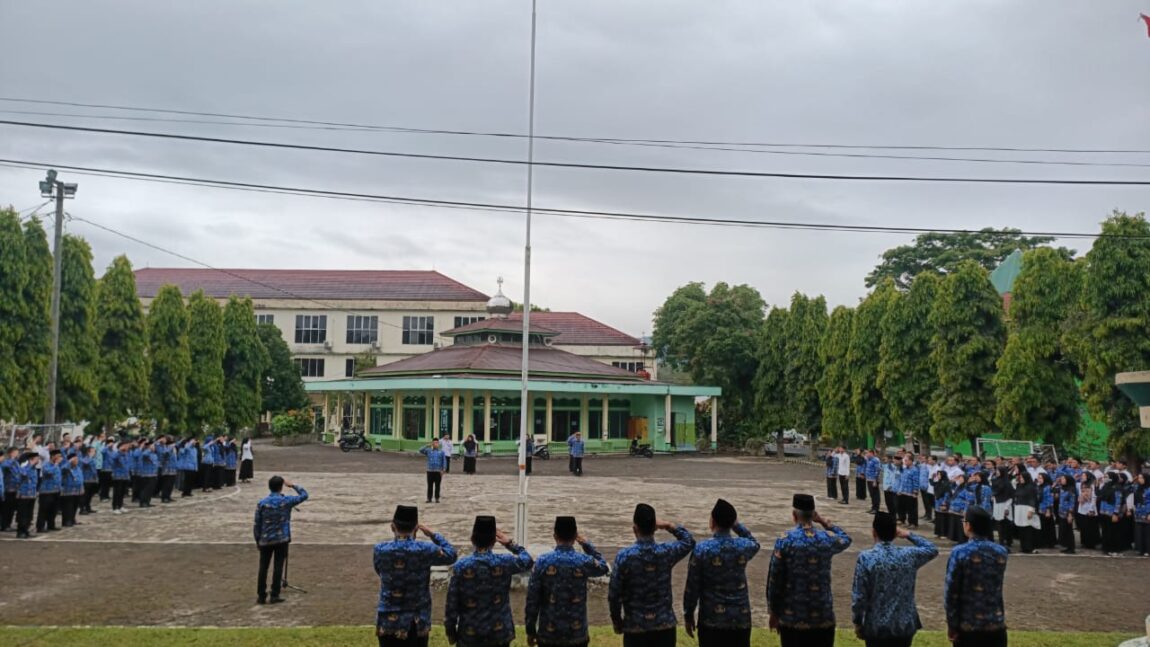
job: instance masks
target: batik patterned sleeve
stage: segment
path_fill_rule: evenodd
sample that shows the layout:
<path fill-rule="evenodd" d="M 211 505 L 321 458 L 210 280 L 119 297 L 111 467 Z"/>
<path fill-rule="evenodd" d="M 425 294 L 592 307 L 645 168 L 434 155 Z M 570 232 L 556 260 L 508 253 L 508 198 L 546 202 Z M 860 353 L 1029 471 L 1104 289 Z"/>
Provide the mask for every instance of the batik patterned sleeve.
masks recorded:
<path fill-rule="evenodd" d="M 612 622 L 615 626 L 622 626 L 623 619 L 622 614 L 622 604 L 621 600 L 623 572 L 621 554 L 616 556 L 615 564 L 611 574 L 608 590 L 608 597 L 609 611 Z"/>
<path fill-rule="evenodd" d="M 529 636 L 536 636 L 536 628 L 541 606 L 542 594 L 542 571 L 546 564 L 540 563 L 540 567 L 532 571 L 529 580 L 525 604 L 525 616 L 524 621 L 526 634 Z"/>
<path fill-rule="evenodd" d="M 784 553 L 784 539 L 780 538 L 776 541 L 769 568 L 766 591 L 769 612 L 772 616 L 779 615 L 782 606 L 786 573 L 786 565 Z"/>
<path fill-rule="evenodd" d="M 303 487 L 296 484 L 293 488 L 299 494 L 292 496 L 285 497 L 288 499 L 288 506 L 293 507 L 297 506 L 308 500 L 309 496 L 308 492 Z"/>
<path fill-rule="evenodd" d="M 960 617 L 960 603 L 962 580 L 962 563 L 961 550 L 954 550 L 949 558 L 944 583 L 944 603 L 948 629 L 953 630 L 957 629 Z"/>
<path fill-rule="evenodd" d="M 929 562 L 939 555 L 939 550 L 934 544 L 925 538 L 916 534 L 912 533 L 908 535 L 908 539 L 914 546 L 912 552 L 914 565 L 918 568 Z"/>
<path fill-rule="evenodd" d="M 750 542 L 750 547 L 749 552 L 746 556 L 747 561 L 750 561 L 759 551 L 762 548 L 757 540 L 745 525 L 739 522 L 734 525 L 733 531 L 736 535 Z"/>
<path fill-rule="evenodd" d="M 446 596 L 444 621 L 445 629 L 449 642 L 454 643 L 457 637 L 457 632 L 459 620 L 459 606 L 458 602 L 459 590 L 459 581 L 460 577 L 456 569 L 452 569 L 451 576 Z"/>
<path fill-rule="evenodd" d="M 257 505 L 256 511 L 254 517 L 253 533 L 256 542 L 259 542 L 261 526 L 262 526 L 262 506 Z"/>
<path fill-rule="evenodd" d="M 866 602 L 870 597 L 870 574 L 864 556 L 860 555 L 856 565 L 852 587 L 851 602 L 852 623 L 856 626 L 862 626 L 864 622 L 864 613 L 866 606 Z"/>
<path fill-rule="evenodd" d="M 517 544 L 513 543 L 506 547 L 514 556 L 514 561 L 512 567 L 513 573 L 519 573 L 531 570 L 534 563 L 534 559 L 525 548 Z"/>
<path fill-rule="evenodd" d="M 453 545 L 446 540 L 440 533 L 434 533 L 431 538 L 434 545 L 435 552 L 432 556 L 431 565 L 449 565 L 454 564 L 457 559 L 457 552 Z"/>
<path fill-rule="evenodd" d="M 683 611 L 685 621 L 694 623 L 695 618 L 695 611 L 698 605 L 702 579 L 702 559 L 697 549 L 691 555 L 689 559 L 687 578 L 683 598 Z"/>
<path fill-rule="evenodd" d="M 683 525 L 679 524 L 670 531 L 677 540 L 674 545 L 672 552 L 674 556 L 674 561 L 678 561 L 690 554 L 693 550 L 696 544 L 694 537 Z"/>
<path fill-rule="evenodd" d="M 833 555 L 843 552 L 851 545 L 852 541 L 851 539 L 843 529 L 838 526 L 832 526 L 829 530 L 833 535 L 831 542 Z"/>
<path fill-rule="evenodd" d="M 588 577 L 600 577 L 608 574 L 610 570 L 606 561 L 602 555 L 591 542 L 583 542 L 581 547 L 585 554 L 591 557 L 592 561 L 587 568 L 587 573 Z"/>

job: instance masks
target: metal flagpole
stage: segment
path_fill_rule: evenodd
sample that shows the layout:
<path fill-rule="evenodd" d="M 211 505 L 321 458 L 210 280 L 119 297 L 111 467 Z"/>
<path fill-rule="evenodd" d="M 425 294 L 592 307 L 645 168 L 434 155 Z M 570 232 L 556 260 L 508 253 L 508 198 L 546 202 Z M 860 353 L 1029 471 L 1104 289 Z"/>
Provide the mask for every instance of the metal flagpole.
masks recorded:
<path fill-rule="evenodd" d="M 535 115 L 535 89 L 537 0 L 532 0 L 529 96 L 528 156 L 526 198 L 526 226 L 524 268 L 524 284 L 522 328 L 520 430 L 518 457 L 519 486 L 516 508 L 515 541 L 520 545 L 527 546 L 527 493 L 528 481 L 526 473 L 527 442 L 530 421 L 529 414 L 532 410 L 529 399 L 528 381 L 529 377 L 529 332 L 531 308 L 530 290 L 531 270 L 531 234 L 533 195 L 534 125 Z"/>

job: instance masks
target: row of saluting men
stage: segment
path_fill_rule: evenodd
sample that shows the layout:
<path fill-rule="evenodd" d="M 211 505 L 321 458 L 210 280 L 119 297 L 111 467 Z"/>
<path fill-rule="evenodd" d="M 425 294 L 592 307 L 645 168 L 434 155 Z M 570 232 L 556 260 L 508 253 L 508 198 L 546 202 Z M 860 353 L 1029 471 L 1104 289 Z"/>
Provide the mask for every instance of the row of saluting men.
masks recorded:
<path fill-rule="evenodd" d="M 611 620 L 625 647 L 661 647 L 675 645 L 677 621 L 673 606 L 671 578 L 675 564 L 690 555 L 683 605 L 685 631 L 703 646 L 749 647 L 752 623 L 746 566 L 761 548 L 729 502 L 719 499 L 710 514 L 711 537 L 698 542 L 683 525 L 657 519 L 653 507 L 639 503 L 632 518 L 635 543 L 618 552 L 612 568 L 593 544 L 580 534 L 575 517 L 557 516 L 554 526 L 555 549 L 536 559 L 497 528 L 495 517 L 477 516 L 470 539 L 474 552 L 464 558 L 444 536 L 419 522 L 417 507 L 397 506 L 391 524 L 395 539 L 374 545 L 373 564 L 381 583 L 375 630 L 381 647 L 426 647 L 431 626 L 430 572 L 433 566 L 452 566 L 444 619 L 448 642 L 466 647 L 508 646 L 516 635 L 509 594 L 513 576 L 530 572 L 525 611 L 525 627 L 529 646 L 586 646 L 589 641 L 586 603 L 589 579 L 609 575 L 608 600 Z M 831 558 L 851 546 L 850 536 L 816 512 L 812 496 L 797 493 L 793 499 L 795 527 L 775 541 L 766 588 L 770 629 L 779 631 L 783 647 L 819 647 L 835 643 L 835 621 L 831 585 Z M 914 595 L 917 570 L 939 554 L 929 540 L 898 527 L 893 515 L 879 512 L 872 523 L 876 546 L 860 555 L 855 571 L 851 609 L 856 632 L 871 647 L 909 646 L 920 626 Z M 949 636 L 957 647 L 1007 645 L 1003 591 L 1007 551 L 992 541 L 991 513 L 974 505 L 965 512 L 964 529 L 971 540 L 953 550 L 947 567 L 944 598 Z M 308 499 L 307 491 L 276 476 L 269 481 L 270 495 L 258 503 L 253 531 L 261 554 L 257 603 L 266 603 L 268 566 L 274 561 L 270 603 L 281 602 L 281 575 L 290 539 L 291 508 Z M 671 533 L 672 541 L 655 542 L 657 529 Z M 894 546 L 895 538 L 909 539 L 911 546 Z M 295 488 L 297 495 L 283 495 L 284 486 Z M 492 552 L 498 542 L 508 553 Z M 430 542 L 416 540 L 422 533 Z"/>
<path fill-rule="evenodd" d="M 28 452 L 9 447 L 0 461 L 0 533 L 15 529 L 18 538 L 31 539 L 34 511 L 36 534 L 58 531 L 57 517 L 64 528 L 78 525 L 77 515 L 95 514 L 92 501 L 98 494 L 101 501 L 112 499 L 112 513 L 122 514 L 127 495 L 142 508 L 152 507 L 152 497 L 159 493 L 161 503 L 172 503 L 172 492 L 178 485 L 184 497 L 192 496 L 192 490 L 198 483 L 205 491 L 236 483 L 236 447 L 233 439 L 206 437 L 202 449 L 196 438 L 175 442 L 168 435 L 155 439 L 118 440 L 100 436 L 87 441 L 64 442 L 59 450 L 52 442 L 42 446 L 34 442 Z M 242 479 L 251 477 L 251 441 L 245 441 Z"/>

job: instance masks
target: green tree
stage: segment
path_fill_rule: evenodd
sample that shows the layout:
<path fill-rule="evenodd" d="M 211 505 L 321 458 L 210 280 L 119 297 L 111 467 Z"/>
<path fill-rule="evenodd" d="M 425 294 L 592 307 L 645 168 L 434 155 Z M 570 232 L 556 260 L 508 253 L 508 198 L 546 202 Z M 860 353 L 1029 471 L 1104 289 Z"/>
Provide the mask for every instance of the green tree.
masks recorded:
<path fill-rule="evenodd" d="M 264 370 L 262 393 L 262 410 L 276 414 L 291 410 L 301 409 L 307 405 L 308 399 L 299 370 L 292 361 L 290 350 L 279 328 L 273 324 L 266 323 L 258 325 L 258 334 L 268 360 Z"/>
<path fill-rule="evenodd" d="M 993 383 L 997 361 L 1003 350 L 1005 335 L 1001 298 L 990 283 L 988 272 L 974 261 L 965 261 L 946 277 L 939 289 L 928 322 L 933 331 L 931 360 L 938 370 L 938 386 L 929 408 L 932 419 L 931 437 L 939 442 L 969 440 L 995 430 L 994 419 L 995 405 Z"/>
<path fill-rule="evenodd" d="M 994 381 L 997 404 L 996 421 L 1007 437 L 1029 440 L 1044 440 L 1061 446 L 1075 438 L 1081 419 L 1078 407 L 1079 393 L 1075 378 L 1075 367 L 1065 357 L 1062 340 L 1067 323 L 1081 299 L 1082 278 L 1078 263 L 1066 260 L 1050 248 L 1040 248 L 1024 253 L 1021 271 L 1014 284 L 1010 309 L 1009 335 Z"/>
<path fill-rule="evenodd" d="M 104 426 L 112 426 L 130 416 L 141 414 L 149 402 L 146 322 L 136 290 L 136 284 L 131 265 L 126 256 L 121 255 L 115 258 L 97 285 L 96 334 L 99 353 L 97 368 L 98 402 L 98 419 Z"/>
<path fill-rule="evenodd" d="M 28 280 L 24 285 L 22 314 L 21 318 L 22 336 L 15 353 L 22 368 L 23 403 L 19 418 L 35 421 L 42 421 L 48 405 L 47 389 L 51 355 L 51 306 L 53 262 L 45 231 L 39 219 L 33 217 L 24 224 L 24 246 Z"/>
<path fill-rule="evenodd" d="M 852 329 L 856 314 L 855 310 L 844 306 L 838 306 L 832 312 L 820 344 L 819 355 L 823 367 L 823 374 L 818 383 L 819 400 L 822 413 L 822 430 L 827 438 L 845 439 L 856 435 L 855 414 L 851 404 L 852 385 L 848 357 L 852 341 Z"/>
<path fill-rule="evenodd" d="M 758 344 L 758 366 L 754 382 L 755 396 L 755 411 L 762 430 L 767 434 L 780 434 L 790 426 L 785 387 L 785 373 L 786 365 L 785 346 L 786 342 L 785 331 L 786 323 L 789 315 L 787 309 L 774 307 L 769 312 L 762 326 Z"/>
<path fill-rule="evenodd" d="M 1055 239 L 1044 236 L 1024 236 L 1020 230 L 1008 228 L 999 229 L 985 228 L 976 232 L 948 233 L 928 233 L 917 236 L 912 244 L 900 246 L 887 250 L 882 256 L 882 261 L 866 278 L 866 287 L 874 287 L 884 279 L 892 279 L 900 289 L 907 289 L 917 275 L 929 271 L 945 274 L 955 271 L 962 261 L 973 261 L 989 271 L 994 269 L 1016 248 L 1024 251 L 1046 245 Z M 1065 248 L 1057 248 L 1059 253 L 1069 260 L 1076 252 Z"/>
<path fill-rule="evenodd" d="M 29 281 L 29 272 L 26 260 L 25 242 L 18 215 L 12 207 L 0 210 L 0 419 L 12 421 L 18 420 L 25 407 L 24 374 L 16 349 L 23 338 L 23 317 L 25 288 Z"/>
<path fill-rule="evenodd" d="M 189 401 L 187 420 L 190 432 L 198 435 L 206 429 L 224 424 L 224 371 L 223 366 L 227 345 L 224 334 L 223 311 L 216 301 L 206 296 L 202 290 L 198 290 L 189 297 L 188 305 L 189 319 L 189 347 L 192 360 L 192 369 L 187 382 Z"/>
<path fill-rule="evenodd" d="M 241 299 L 232 295 L 224 309 L 223 325 L 226 350 L 223 361 L 224 377 L 227 387 L 224 393 L 224 421 L 233 433 L 243 428 L 255 425 L 258 420 L 262 403 L 261 389 L 267 358 L 258 333 L 253 304 L 250 298 Z"/>
<path fill-rule="evenodd" d="M 817 440 L 822 428 L 822 411 L 819 400 L 818 383 L 824 370 L 819 355 L 819 349 L 828 321 L 825 299 L 821 295 L 813 299 L 796 292 L 792 297 L 785 328 L 786 380 L 785 386 L 787 406 L 791 423 L 796 430 L 812 439 L 811 454 L 817 451 Z"/>
<path fill-rule="evenodd" d="M 851 391 L 850 399 L 857 428 L 856 436 L 863 438 L 873 437 L 878 446 L 884 446 L 884 432 L 892 427 L 889 405 L 885 399 L 879 386 L 881 350 L 883 336 L 882 323 L 888 312 L 895 306 L 900 297 L 892 281 L 885 280 L 858 305 L 854 318 L 848 357 Z"/>
<path fill-rule="evenodd" d="M 151 372 L 150 392 L 151 396 L 151 410 L 159 431 L 166 433 L 180 433 L 184 430 L 187 418 L 188 398 L 187 384 L 192 368 L 192 363 L 189 344 L 189 317 L 180 289 L 174 285 L 163 285 L 157 293 L 151 304 L 147 318 Z"/>
<path fill-rule="evenodd" d="M 660 360 L 678 370 L 686 370 L 690 358 L 695 355 L 698 340 L 685 333 L 687 321 L 697 313 L 697 308 L 705 306 L 707 298 L 703 283 L 693 282 L 676 289 L 654 313 L 654 324 L 652 336 L 652 344 Z"/>
<path fill-rule="evenodd" d="M 93 258 L 90 246 L 83 238 L 65 234 L 63 242 L 60 313 L 60 331 L 57 394 L 57 420 L 79 421 L 95 414 L 97 402 L 97 365 L 99 353 L 95 333 L 96 283 L 92 263 Z"/>
<path fill-rule="evenodd" d="M 931 358 L 931 344 L 934 332 L 928 320 L 942 279 L 934 272 L 925 272 L 916 278 L 909 291 L 891 303 L 882 321 L 879 370 L 876 383 L 887 404 L 894 427 L 905 435 L 927 440 L 932 422 L 929 405 L 938 387 L 938 371 Z"/>
<path fill-rule="evenodd" d="M 1092 416 L 1105 422 L 1109 428 L 1112 453 L 1131 459 L 1150 452 L 1150 435 L 1140 428 L 1137 406 L 1115 388 L 1115 375 L 1121 372 L 1146 370 L 1150 362 L 1150 227 L 1143 214 L 1131 215 L 1116 211 L 1102 225 L 1102 234 L 1087 254 L 1082 300 L 1087 341 L 1077 345 L 1085 370 L 1082 389 Z"/>

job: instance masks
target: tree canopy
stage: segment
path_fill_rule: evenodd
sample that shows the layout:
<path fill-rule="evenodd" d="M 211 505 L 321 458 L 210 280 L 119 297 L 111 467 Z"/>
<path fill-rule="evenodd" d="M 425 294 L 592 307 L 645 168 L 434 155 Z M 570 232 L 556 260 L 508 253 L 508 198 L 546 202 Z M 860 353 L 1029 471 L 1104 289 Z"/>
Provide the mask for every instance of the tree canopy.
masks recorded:
<path fill-rule="evenodd" d="M 95 331 L 96 283 L 90 246 L 84 239 L 66 234 L 63 239 L 63 249 L 61 283 L 59 355 L 57 389 L 57 421 L 78 421 L 92 415 L 97 406 L 97 380 L 96 373 L 98 354 Z"/>
<path fill-rule="evenodd" d="M 822 413 L 822 431 L 824 436 L 829 438 L 846 439 L 856 435 L 855 413 L 851 403 L 852 386 L 849 359 L 855 310 L 839 305 L 831 312 L 819 349 L 819 357 L 824 371 L 818 383 L 819 402 Z"/>
<path fill-rule="evenodd" d="M 759 421 L 759 428 L 767 434 L 778 434 L 790 427 L 791 422 L 787 406 L 786 391 L 786 327 L 789 314 L 786 309 L 775 307 L 770 310 L 762 326 L 758 344 L 759 362 L 754 382 L 755 396 L 755 411 Z"/>
<path fill-rule="evenodd" d="M 135 279 L 130 262 L 122 255 L 115 258 L 99 282 L 97 291 L 96 332 L 99 355 L 97 367 L 98 401 L 98 420 L 104 425 L 113 426 L 130 416 L 139 416 L 147 407 L 149 400 L 149 379 L 146 326 L 142 307 L 136 291 Z"/>
<path fill-rule="evenodd" d="M 1024 251 L 1046 245 L 1055 239 L 1045 236 L 1026 236 L 1019 229 L 1005 228 L 1001 229 L 985 228 L 976 232 L 950 233 L 927 233 L 917 236 L 912 244 L 892 248 L 883 253 L 881 262 L 866 278 L 866 287 L 874 287 L 885 279 L 892 279 L 899 289 L 908 289 L 917 275 L 928 271 L 945 274 L 955 271 L 963 261 L 972 261 L 987 270 L 992 270 L 1017 248 Z M 1075 251 L 1059 247 L 1057 252 L 1067 259 L 1073 258 Z"/>
<path fill-rule="evenodd" d="M 825 298 L 821 296 L 812 299 L 803 294 L 796 292 L 792 297 L 785 328 L 786 341 L 784 348 L 786 357 L 785 384 L 787 407 L 793 428 L 814 440 L 822 431 L 822 412 L 818 387 L 823 369 L 819 354 L 820 347 L 828 322 Z"/>
<path fill-rule="evenodd" d="M 892 426 L 889 407 L 878 385 L 883 335 L 882 322 L 889 311 L 894 307 L 899 297 L 892 281 L 885 280 L 860 303 L 853 319 L 847 361 L 850 389 L 850 402 L 856 428 L 849 436 L 863 438 L 870 436 L 877 439 Z"/>
<path fill-rule="evenodd" d="M 258 334 L 267 358 L 263 378 L 261 410 L 275 414 L 293 410 L 301 409 L 307 405 L 308 400 L 300 373 L 292 360 L 290 350 L 279 328 L 273 324 L 266 323 L 258 325 Z"/>
<path fill-rule="evenodd" d="M 48 405 L 47 388 L 51 357 L 51 304 L 53 273 L 53 260 L 46 233 L 39 219 L 32 217 L 24 223 L 25 260 L 27 267 L 27 281 L 24 286 L 21 323 L 22 329 L 22 338 L 15 351 L 22 367 L 23 405 L 19 418 L 35 421 L 43 421 Z"/>
<path fill-rule="evenodd" d="M 224 390 L 224 374 L 223 363 L 227 346 L 225 341 L 222 309 L 216 301 L 206 296 L 201 289 L 191 295 L 188 302 L 189 321 L 189 348 L 192 361 L 192 367 L 187 383 L 189 401 L 187 418 L 189 429 L 194 435 L 224 424 L 223 394 Z"/>
<path fill-rule="evenodd" d="M 927 438 L 932 422 L 929 405 L 938 387 L 938 371 L 931 358 L 931 343 L 934 333 L 929 321 L 930 314 L 941 280 L 937 274 L 928 272 L 918 276 L 907 293 L 892 300 L 881 322 L 881 340 L 878 373 L 876 384 L 887 404 L 894 428 L 908 436 Z"/>
<path fill-rule="evenodd" d="M 0 420 L 18 420 L 25 409 L 24 378 L 17 349 L 23 335 L 24 290 L 29 280 L 24 237 L 17 212 L 10 207 L 0 210 Z"/>
<path fill-rule="evenodd" d="M 181 433 L 185 430 L 188 402 L 187 382 L 192 369 L 192 364 L 189 343 L 189 318 L 180 289 L 174 285 L 163 285 L 151 303 L 148 315 L 149 352 L 151 375 L 150 385 L 151 411 L 157 425 L 157 430 L 166 433 Z"/>
<path fill-rule="evenodd" d="M 258 333 L 253 303 L 250 298 L 241 299 L 233 295 L 225 306 L 223 316 L 223 328 L 226 347 L 223 362 L 224 381 L 227 385 L 223 398 L 225 423 L 233 434 L 243 428 L 254 426 L 258 420 L 262 403 L 262 390 L 267 357 Z"/>

